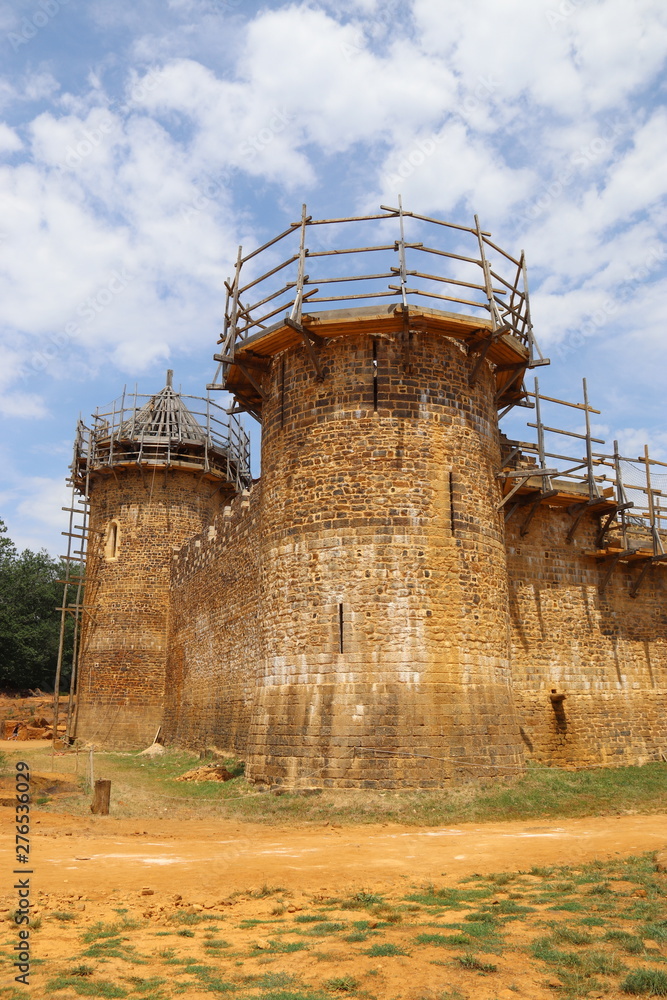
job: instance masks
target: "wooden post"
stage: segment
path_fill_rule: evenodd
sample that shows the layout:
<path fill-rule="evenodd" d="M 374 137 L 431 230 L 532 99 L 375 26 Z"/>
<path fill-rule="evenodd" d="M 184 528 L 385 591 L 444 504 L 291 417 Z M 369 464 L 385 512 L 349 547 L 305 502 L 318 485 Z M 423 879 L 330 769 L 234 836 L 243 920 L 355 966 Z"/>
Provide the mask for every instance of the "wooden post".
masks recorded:
<path fill-rule="evenodd" d="M 94 791 L 94 798 L 90 808 L 92 813 L 98 815 L 109 815 L 111 784 L 111 780 L 99 779 L 95 782 Z"/>

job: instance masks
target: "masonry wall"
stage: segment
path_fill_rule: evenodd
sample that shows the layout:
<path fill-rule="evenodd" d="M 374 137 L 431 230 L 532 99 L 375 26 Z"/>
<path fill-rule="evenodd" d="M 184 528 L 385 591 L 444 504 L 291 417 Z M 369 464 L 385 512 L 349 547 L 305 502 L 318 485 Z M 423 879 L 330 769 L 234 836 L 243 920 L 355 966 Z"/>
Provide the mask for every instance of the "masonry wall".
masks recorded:
<path fill-rule="evenodd" d="M 168 651 L 165 717 L 166 741 L 197 750 L 212 745 L 245 755 L 255 677 L 261 653 L 259 622 L 259 574 L 258 559 L 261 488 L 257 484 L 249 495 L 241 495 L 221 511 L 212 525 L 173 554 L 171 591 L 172 609 Z"/>
<path fill-rule="evenodd" d="M 255 780 L 288 784 L 354 786 L 439 786 L 458 776 L 515 772 L 524 762 L 509 673 L 507 576 L 502 521 L 496 511 L 499 450 L 491 370 L 484 364 L 477 386 L 468 385 L 473 361 L 458 342 L 424 330 L 409 337 L 355 335 L 329 340 L 320 352 L 326 378 L 318 383 L 305 349 L 293 348 L 275 358 L 265 384 L 262 448 L 261 616 L 265 654 L 259 670 L 249 740 L 248 774 Z"/>
<path fill-rule="evenodd" d="M 218 483 L 203 480 L 196 474 L 156 468 L 155 473 L 118 468 L 115 475 L 94 475 L 90 489 L 90 521 L 85 602 L 88 613 L 84 614 L 78 690 L 77 736 L 94 743 L 110 746 L 141 747 L 151 743 L 163 721 L 171 559 L 173 549 L 203 529 L 225 501 Z M 115 524 L 117 552 L 111 555 L 111 533 Z"/>
<path fill-rule="evenodd" d="M 564 509 L 539 508 L 526 536 L 520 537 L 521 515 L 513 517 L 506 525 L 512 632 L 512 675 L 527 757 L 542 763 L 566 766 L 637 764 L 667 756 L 667 727 L 665 719 L 665 699 L 667 695 L 667 567 L 659 563 L 649 570 L 636 599 L 629 592 L 642 567 L 617 565 L 604 591 L 601 586 L 609 564 L 584 555 L 594 549 L 598 522 L 591 514 L 579 525 L 572 544 L 565 539 L 572 520 Z M 552 688 L 567 697 L 554 707 L 550 699 Z"/>

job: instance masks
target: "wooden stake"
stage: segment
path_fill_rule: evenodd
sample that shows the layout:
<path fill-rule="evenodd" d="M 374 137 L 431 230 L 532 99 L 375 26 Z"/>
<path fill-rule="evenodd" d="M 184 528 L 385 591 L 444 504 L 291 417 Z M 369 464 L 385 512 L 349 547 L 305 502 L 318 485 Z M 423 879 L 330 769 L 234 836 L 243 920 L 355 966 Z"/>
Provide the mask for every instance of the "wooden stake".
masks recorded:
<path fill-rule="evenodd" d="M 96 815 L 109 815 L 111 784 L 111 780 L 99 779 L 95 782 L 93 803 L 91 805 L 91 812 Z"/>

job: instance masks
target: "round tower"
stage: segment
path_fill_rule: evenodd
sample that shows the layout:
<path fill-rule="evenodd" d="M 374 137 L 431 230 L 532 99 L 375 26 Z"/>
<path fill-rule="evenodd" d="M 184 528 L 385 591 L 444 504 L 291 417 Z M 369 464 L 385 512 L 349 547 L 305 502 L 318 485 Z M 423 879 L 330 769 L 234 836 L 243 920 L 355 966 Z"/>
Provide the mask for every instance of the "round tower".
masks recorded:
<path fill-rule="evenodd" d="M 248 442 L 237 423 L 207 399 L 183 396 L 174 390 L 170 370 L 165 388 L 152 397 L 125 394 L 104 411 L 95 413 L 91 429 L 80 438 L 73 471 L 80 490 L 89 497 L 89 521 L 84 612 L 78 670 L 75 735 L 99 745 L 137 747 L 152 743 L 162 723 L 165 695 L 170 568 L 173 549 L 205 529 L 219 508 L 248 481 Z"/>
<path fill-rule="evenodd" d="M 315 222 L 305 214 L 293 230 L 300 238 L 293 282 L 287 274 L 282 292 L 286 315 L 271 326 L 266 321 L 267 286 L 279 268 L 254 283 L 258 312 L 245 300 L 241 320 L 235 302 L 243 256 L 231 287 L 226 338 L 221 355 L 226 387 L 262 420 L 262 576 L 264 652 L 258 676 L 247 773 L 254 780 L 277 784 L 355 787 L 438 786 L 456 777 L 514 773 L 523 766 L 523 749 L 514 705 L 509 660 L 508 584 L 503 525 L 498 409 L 522 401 L 522 373 L 534 361 L 522 259 L 511 266 L 512 279 L 504 289 L 489 256 L 497 250 L 482 230 L 451 226 L 457 241 L 447 249 L 404 236 L 408 214 L 398 208 L 374 219 L 398 219 L 400 239 L 361 248 L 338 243 L 334 233 L 309 250 L 310 227 L 355 222 L 368 226 L 370 219 Z M 435 261 L 410 270 L 406 251 L 432 252 Z M 339 261 L 374 252 L 372 274 L 365 262 L 340 267 Z M 315 312 L 315 302 L 336 303 L 329 311 Z M 443 227 L 440 221 L 421 219 L 422 228 Z M 442 299 L 460 311 L 443 311 Z M 381 254 L 391 259 L 382 273 Z M 399 300 L 387 307 L 384 295 Z"/>

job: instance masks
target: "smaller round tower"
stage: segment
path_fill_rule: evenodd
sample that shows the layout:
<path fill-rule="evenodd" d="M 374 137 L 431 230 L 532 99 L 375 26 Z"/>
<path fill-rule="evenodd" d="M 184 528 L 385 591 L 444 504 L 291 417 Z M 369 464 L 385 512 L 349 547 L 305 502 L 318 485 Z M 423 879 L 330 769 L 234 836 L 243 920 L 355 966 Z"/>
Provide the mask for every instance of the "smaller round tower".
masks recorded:
<path fill-rule="evenodd" d="M 165 696 L 170 567 L 173 549 L 207 528 L 218 509 L 249 482 L 249 442 L 240 424 L 208 399 L 181 395 L 173 389 L 171 370 L 164 388 L 154 396 L 125 395 L 94 416 L 92 427 L 78 438 L 73 474 L 80 491 L 89 498 L 89 522 L 84 613 L 78 671 L 75 735 L 98 745 L 136 747 L 152 742 L 162 724 Z"/>

